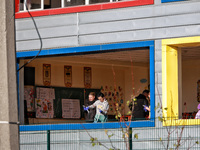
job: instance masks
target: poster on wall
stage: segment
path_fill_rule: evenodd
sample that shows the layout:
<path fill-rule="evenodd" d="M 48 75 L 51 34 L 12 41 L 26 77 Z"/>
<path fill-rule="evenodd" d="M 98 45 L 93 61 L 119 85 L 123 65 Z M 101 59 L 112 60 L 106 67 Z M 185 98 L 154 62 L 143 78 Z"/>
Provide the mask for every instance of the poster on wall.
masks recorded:
<path fill-rule="evenodd" d="M 36 90 L 36 95 L 37 93 L 36 97 L 39 99 L 48 99 L 52 100 L 55 99 L 55 89 L 53 88 L 45 88 L 37 87 Z"/>
<path fill-rule="evenodd" d="M 35 104 L 36 110 L 36 118 L 53 118 L 54 114 L 53 104 L 53 100 L 41 99 L 37 99 L 37 97 L 35 101 L 37 103 Z"/>
<path fill-rule="evenodd" d="M 43 64 L 43 84 L 46 86 L 50 86 L 51 82 L 51 65 L 49 64 Z"/>
<path fill-rule="evenodd" d="M 55 89 L 53 88 L 45 88 L 37 87 L 36 90 L 36 95 L 37 93 L 36 97 L 37 97 L 35 100 L 36 116 L 36 118 L 53 118 L 54 116 L 54 108 L 53 101 L 55 98 Z"/>
<path fill-rule="evenodd" d="M 78 99 L 62 99 L 62 118 L 70 118 L 79 119 L 80 117 L 80 100 Z"/>
<path fill-rule="evenodd" d="M 27 104 L 27 111 L 30 112 L 34 111 L 34 94 L 35 94 L 34 90 L 34 86 L 25 86 L 24 89 L 24 100 L 26 100 Z"/>
<path fill-rule="evenodd" d="M 64 66 L 64 82 L 66 87 L 71 87 L 72 85 L 72 66 Z"/>
<path fill-rule="evenodd" d="M 87 88 L 91 88 L 92 76 L 92 72 L 91 67 L 84 67 L 84 87 Z"/>

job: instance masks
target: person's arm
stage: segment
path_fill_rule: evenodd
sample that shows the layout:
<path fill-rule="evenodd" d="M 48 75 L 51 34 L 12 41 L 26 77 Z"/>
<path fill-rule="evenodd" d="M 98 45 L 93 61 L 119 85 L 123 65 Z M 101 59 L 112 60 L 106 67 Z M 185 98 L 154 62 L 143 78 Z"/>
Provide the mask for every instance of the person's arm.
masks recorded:
<path fill-rule="evenodd" d="M 100 113 L 103 113 L 101 114 L 106 115 L 109 108 L 109 105 L 107 101 L 104 103 L 104 108 L 103 106 L 102 111 L 100 108 Z"/>
<path fill-rule="evenodd" d="M 91 108 L 95 108 L 96 106 L 96 104 L 97 100 L 96 102 L 89 106 L 87 107 Z"/>

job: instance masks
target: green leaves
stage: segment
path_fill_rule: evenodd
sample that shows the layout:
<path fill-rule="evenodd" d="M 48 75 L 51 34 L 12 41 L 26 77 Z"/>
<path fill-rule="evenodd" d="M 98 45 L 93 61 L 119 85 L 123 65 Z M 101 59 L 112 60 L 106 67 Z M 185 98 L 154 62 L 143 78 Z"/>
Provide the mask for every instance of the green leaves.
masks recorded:
<path fill-rule="evenodd" d="M 137 133 L 135 134 L 134 135 L 134 139 L 138 139 L 138 133 Z"/>
<path fill-rule="evenodd" d="M 90 138 L 90 141 L 93 142 L 94 140 L 94 138 Z"/>
<path fill-rule="evenodd" d="M 131 101 L 127 101 L 126 103 L 128 107 L 130 103 L 130 102 Z"/>
<path fill-rule="evenodd" d="M 131 115 L 131 111 L 128 111 L 127 115 Z"/>
<path fill-rule="evenodd" d="M 109 139 L 110 138 L 115 134 L 110 134 L 112 135 L 108 135 Z"/>
<path fill-rule="evenodd" d="M 159 121 L 163 122 L 163 118 L 159 116 L 158 119 Z"/>

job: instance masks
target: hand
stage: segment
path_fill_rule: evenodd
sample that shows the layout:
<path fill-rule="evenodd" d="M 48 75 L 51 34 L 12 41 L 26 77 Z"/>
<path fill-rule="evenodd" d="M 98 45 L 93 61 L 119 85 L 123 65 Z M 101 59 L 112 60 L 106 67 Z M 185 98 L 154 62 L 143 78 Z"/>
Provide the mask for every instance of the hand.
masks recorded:
<path fill-rule="evenodd" d="M 145 112 L 147 112 L 148 108 L 148 106 L 144 105 L 143 104 Z"/>
<path fill-rule="evenodd" d="M 103 112 L 100 108 L 99 111 L 100 113 L 104 113 Z"/>
<path fill-rule="evenodd" d="M 83 107 L 85 112 L 86 111 L 90 108 L 88 107 Z"/>

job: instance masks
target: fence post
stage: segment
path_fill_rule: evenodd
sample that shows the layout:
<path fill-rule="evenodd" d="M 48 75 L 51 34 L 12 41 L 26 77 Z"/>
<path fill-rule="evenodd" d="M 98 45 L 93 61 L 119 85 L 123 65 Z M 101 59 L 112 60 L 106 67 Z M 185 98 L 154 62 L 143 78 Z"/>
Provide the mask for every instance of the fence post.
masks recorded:
<path fill-rule="evenodd" d="M 50 150 L 50 130 L 47 130 L 47 150 Z"/>
<path fill-rule="evenodd" d="M 129 149 L 132 150 L 132 128 L 130 126 L 129 131 Z"/>

